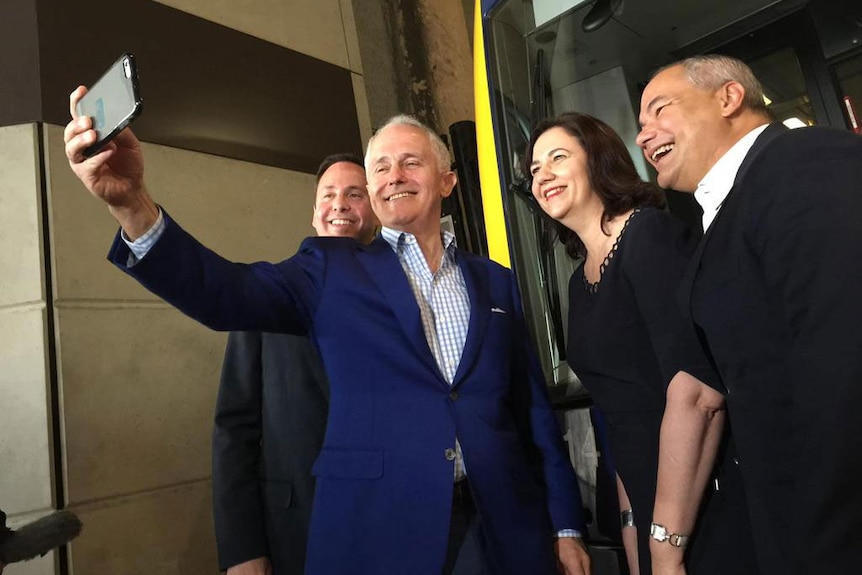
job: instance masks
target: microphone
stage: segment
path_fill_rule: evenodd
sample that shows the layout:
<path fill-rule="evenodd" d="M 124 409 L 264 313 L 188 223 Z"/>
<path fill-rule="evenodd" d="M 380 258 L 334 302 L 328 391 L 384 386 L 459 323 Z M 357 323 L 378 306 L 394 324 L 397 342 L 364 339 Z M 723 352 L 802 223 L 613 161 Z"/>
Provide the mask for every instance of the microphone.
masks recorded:
<path fill-rule="evenodd" d="M 8 533 L 5 538 L 0 538 L 0 564 L 8 564 L 32 559 L 44 555 L 54 548 L 62 546 L 79 535 L 83 524 L 75 514 L 67 510 L 61 510 L 48 515 Z"/>

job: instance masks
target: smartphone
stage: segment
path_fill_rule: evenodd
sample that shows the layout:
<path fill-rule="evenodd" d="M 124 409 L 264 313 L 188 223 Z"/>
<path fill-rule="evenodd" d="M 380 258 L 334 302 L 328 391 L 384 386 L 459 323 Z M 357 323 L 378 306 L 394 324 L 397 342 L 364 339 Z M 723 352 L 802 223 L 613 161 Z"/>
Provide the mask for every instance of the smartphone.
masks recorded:
<path fill-rule="evenodd" d="M 117 60 L 89 90 L 77 104 L 76 109 L 78 115 L 92 116 L 94 128 L 97 134 L 97 141 L 83 151 L 84 157 L 91 157 L 141 114 L 143 102 L 141 98 L 135 60 L 132 54 L 126 53 Z"/>

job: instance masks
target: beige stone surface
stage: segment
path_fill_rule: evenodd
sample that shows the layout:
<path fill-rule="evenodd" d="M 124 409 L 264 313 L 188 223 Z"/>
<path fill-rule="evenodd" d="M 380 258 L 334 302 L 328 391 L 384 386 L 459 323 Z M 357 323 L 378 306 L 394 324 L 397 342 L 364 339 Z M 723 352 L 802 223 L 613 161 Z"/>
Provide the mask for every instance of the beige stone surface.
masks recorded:
<path fill-rule="evenodd" d="M 49 410 L 46 376 L 47 368 L 45 348 L 45 315 L 43 306 L 34 306 L 0 310 L 0 404 L 2 408 L 0 419 L 0 506 L 8 514 L 26 513 L 49 508 L 52 502 L 51 459 L 49 444 Z"/>
<path fill-rule="evenodd" d="M 353 0 L 339 0 L 340 7 L 350 70 L 355 73 L 361 74 L 363 70 L 361 61 L 361 57 L 359 41 L 354 12 Z"/>
<path fill-rule="evenodd" d="M 409 89 L 404 82 L 399 80 L 398 68 L 405 66 L 403 55 L 399 50 L 396 56 L 395 46 L 401 42 L 391 38 L 389 6 L 381 2 L 370 2 L 366 0 L 353 0 L 353 13 L 358 39 L 363 71 L 362 76 L 372 126 L 380 125 L 388 118 L 398 113 L 408 113 L 414 111 L 404 103 L 410 100 L 401 98 Z"/>
<path fill-rule="evenodd" d="M 367 97 L 365 84 L 363 76 L 355 73 L 351 75 L 359 125 L 363 149 L 363 152 L 370 138 L 373 133 L 374 127 L 371 120 Z"/>
<path fill-rule="evenodd" d="M 42 281 L 40 183 L 36 142 L 37 138 L 35 124 L 0 127 L 0 307 L 22 303 L 43 300 Z"/>
<path fill-rule="evenodd" d="M 146 164 L 146 180 L 150 193 L 186 229 L 208 246 L 228 258 L 239 261 L 280 260 L 294 253 L 302 239 L 314 233 L 310 224 L 314 194 L 314 177 L 306 174 L 152 144 L 143 144 Z M 70 170 L 63 150 L 62 129 L 56 126 L 46 126 L 46 144 L 52 226 L 52 243 L 55 297 L 60 302 L 87 300 L 158 300 L 106 260 L 106 255 L 118 227 L 102 203 L 91 196 Z"/>
<path fill-rule="evenodd" d="M 428 63 L 437 116 L 440 125 L 436 128 L 442 133 L 447 133 L 450 125 L 458 121 L 474 119 L 472 53 L 463 4 L 460 0 L 420 0 L 419 9 L 422 16 Z"/>
<path fill-rule="evenodd" d="M 372 125 L 379 125 L 396 113 L 410 113 L 427 122 L 440 133 L 446 133 L 453 122 L 474 119 L 472 54 L 470 34 L 473 19 L 465 16 L 469 9 L 464 0 L 419 0 L 415 12 L 400 3 L 353 0 L 354 19 L 363 66 L 362 71 Z M 419 27 L 419 37 L 415 37 L 415 27 Z"/>
<path fill-rule="evenodd" d="M 65 438 L 64 452 L 67 475 L 67 503 L 73 505 L 198 480 L 210 476 L 212 419 L 226 335 L 208 330 L 175 310 L 161 305 L 148 307 L 60 307 L 58 311 L 60 379 L 63 397 Z"/>
<path fill-rule="evenodd" d="M 71 571 L 72 575 L 214 575 L 218 573 L 211 509 L 211 485 L 208 480 L 134 496 L 115 499 L 95 505 L 72 508 L 80 517 L 84 525 L 83 534 L 70 545 Z"/>
<path fill-rule="evenodd" d="M 350 68 L 347 40 L 343 26 L 340 0 L 157 0 L 161 3 L 186 12 L 345 68 Z"/>

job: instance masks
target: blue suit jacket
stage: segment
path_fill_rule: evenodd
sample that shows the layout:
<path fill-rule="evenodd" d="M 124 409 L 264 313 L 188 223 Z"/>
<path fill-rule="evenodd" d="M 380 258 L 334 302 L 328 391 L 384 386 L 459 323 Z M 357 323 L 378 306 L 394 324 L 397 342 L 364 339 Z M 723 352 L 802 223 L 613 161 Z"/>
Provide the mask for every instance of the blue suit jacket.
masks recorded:
<path fill-rule="evenodd" d="M 138 264 L 127 268 L 129 250 L 118 236 L 109 257 L 153 292 L 213 329 L 310 333 L 321 353 L 331 385 L 330 414 L 324 445 L 312 471 L 317 479 L 306 567 L 308 574 L 440 574 L 446 554 L 453 487 L 453 464 L 445 455 L 460 440 L 476 504 L 482 517 L 493 574 L 556 574 L 552 542 L 557 529 L 582 528 L 581 505 L 576 480 L 549 403 L 545 383 L 527 335 L 516 283 L 510 271 L 486 259 L 459 251 L 456 258 L 465 278 L 471 305 L 469 329 L 462 357 L 451 388 L 441 375 L 424 336 L 418 305 L 395 253 L 381 237 L 367 246 L 342 238 L 310 238 L 304 241 L 297 255 L 279 264 L 234 264 L 206 249 L 167 217 L 167 229 L 153 249 Z"/>

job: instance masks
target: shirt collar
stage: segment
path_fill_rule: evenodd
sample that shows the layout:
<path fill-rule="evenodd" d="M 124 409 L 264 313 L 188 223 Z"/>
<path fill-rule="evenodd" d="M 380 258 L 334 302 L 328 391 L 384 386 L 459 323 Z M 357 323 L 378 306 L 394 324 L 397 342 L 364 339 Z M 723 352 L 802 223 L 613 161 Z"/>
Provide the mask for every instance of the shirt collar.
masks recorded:
<path fill-rule="evenodd" d="M 765 124 L 750 131 L 733 145 L 712 167 L 698 184 L 694 197 L 703 210 L 703 227 L 704 231 L 711 225 L 732 187 L 738 171 L 746 156 L 757 138 L 766 128 L 769 124 Z"/>
<path fill-rule="evenodd" d="M 401 246 L 408 245 L 414 245 L 418 242 L 413 234 L 390 228 L 381 227 L 381 235 L 395 252 L 398 253 Z M 450 232 L 446 230 L 441 230 L 441 239 L 444 250 L 447 254 L 453 251 L 457 246 L 456 237 Z"/>

